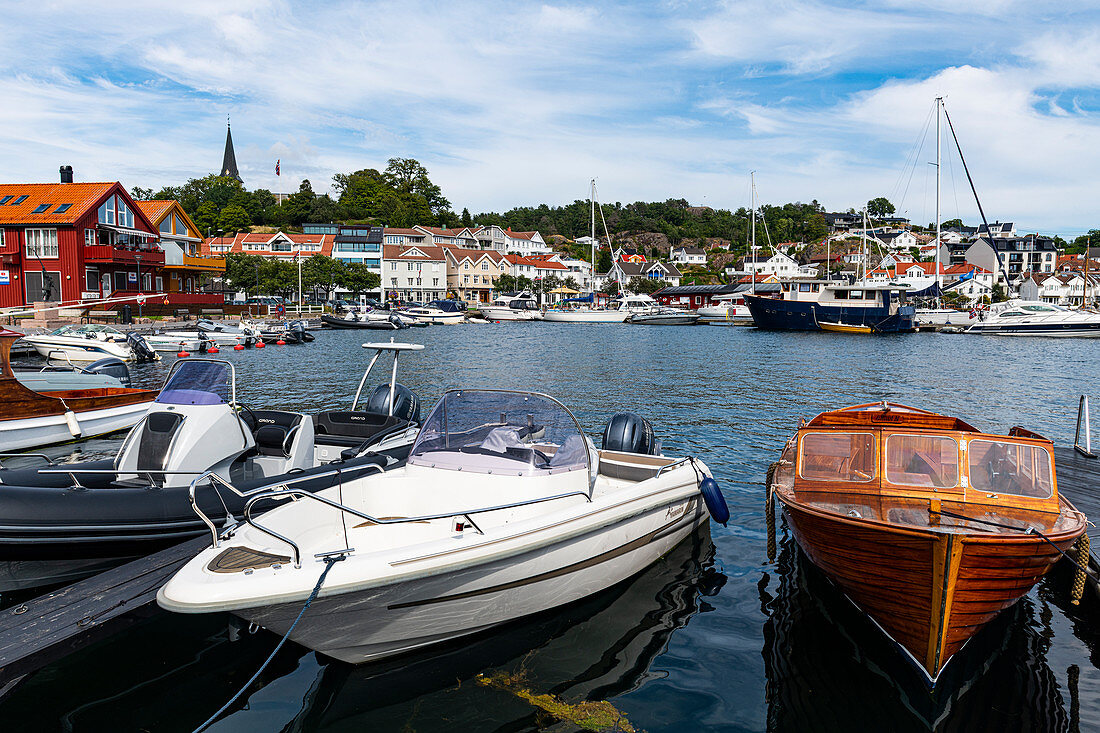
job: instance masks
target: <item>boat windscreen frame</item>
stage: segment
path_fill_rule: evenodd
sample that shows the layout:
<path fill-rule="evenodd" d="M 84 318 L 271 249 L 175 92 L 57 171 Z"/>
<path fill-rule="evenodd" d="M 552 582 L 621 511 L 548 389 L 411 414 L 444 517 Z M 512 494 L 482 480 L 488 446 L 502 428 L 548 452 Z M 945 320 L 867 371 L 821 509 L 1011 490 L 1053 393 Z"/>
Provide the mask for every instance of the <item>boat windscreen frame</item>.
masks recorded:
<path fill-rule="evenodd" d="M 169 383 L 177 371 L 182 368 L 184 364 L 202 362 L 221 365 L 228 367 L 229 373 L 229 405 L 236 410 L 238 406 L 236 394 L 236 380 L 235 367 L 230 361 L 198 357 L 177 360 L 170 370 L 165 380 L 161 392 L 163 395 L 164 389 Z M 159 395 L 156 401 L 159 403 Z M 173 404 L 171 403 L 161 403 L 164 404 Z"/>
<path fill-rule="evenodd" d="M 558 408 L 571 420 L 577 435 L 581 437 L 583 442 L 590 495 L 594 486 L 596 475 L 593 448 L 588 437 L 575 416 L 562 402 L 547 394 L 528 390 L 520 390 L 485 388 L 453 388 L 445 391 L 423 421 L 416 439 L 410 451 L 409 458 L 413 458 L 422 433 L 429 424 L 438 407 L 441 408 L 446 416 L 447 398 L 452 395 L 460 395 L 464 393 L 511 395 L 540 398 L 548 401 Z"/>

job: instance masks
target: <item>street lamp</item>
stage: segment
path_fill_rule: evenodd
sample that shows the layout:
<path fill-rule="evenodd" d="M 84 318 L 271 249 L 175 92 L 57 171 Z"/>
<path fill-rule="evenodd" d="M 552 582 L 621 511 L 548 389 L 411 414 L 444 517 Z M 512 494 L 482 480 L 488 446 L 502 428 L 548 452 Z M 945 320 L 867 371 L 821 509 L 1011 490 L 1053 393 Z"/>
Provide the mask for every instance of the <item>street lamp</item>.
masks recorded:
<path fill-rule="evenodd" d="M 137 267 L 137 278 L 138 292 L 140 297 L 142 291 L 142 286 L 141 263 L 142 258 L 141 254 L 135 254 L 135 259 Z M 139 318 L 142 317 L 143 305 L 143 298 L 139 297 L 138 301 L 139 309 Z"/>

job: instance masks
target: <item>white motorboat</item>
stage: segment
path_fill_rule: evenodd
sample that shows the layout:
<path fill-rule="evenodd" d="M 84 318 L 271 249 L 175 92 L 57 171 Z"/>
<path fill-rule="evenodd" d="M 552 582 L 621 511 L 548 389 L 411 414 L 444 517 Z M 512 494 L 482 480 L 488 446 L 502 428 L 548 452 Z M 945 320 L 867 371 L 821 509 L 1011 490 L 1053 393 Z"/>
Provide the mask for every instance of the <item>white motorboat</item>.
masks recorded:
<path fill-rule="evenodd" d="M 616 415 L 605 430 L 603 451 L 596 451 L 566 407 L 544 394 L 493 390 L 447 391 L 427 419 L 404 466 L 312 494 L 288 486 L 248 496 L 244 524 L 218 534 L 210 523 L 214 543 L 181 569 L 158 593 L 158 603 L 167 610 L 184 613 L 231 612 L 314 650 L 353 664 L 386 657 L 470 634 L 581 599 L 635 575 L 668 552 L 707 519 L 704 501 L 719 522 L 728 519 L 728 510 L 704 464 L 692 458 L 675 459 L 658 454 L 650 425 L 633 415 Z M 306 599 L 319 588 L 316 598 L 291 631 Z M 273 501 L 281 504 L 258 519 L 251 516 Z"/>
<path fill-rule="evenodd" d="M 446 311 L 440 308 L 430 305 L 408 308 L 400 312 L 422 323 L 449 325 L 457 324 L 463 322 L 466 316 L 465 312 L 461 311 Z"/>
<path fill-rule="evenodd" d="M 22 341 L 33 346 L 38 353 L 50 360 L 69 363 L 80 362 L 93 362 L 106 357 L 113 357 L 125 360 L 144 361 L 158 358 L 142 337 L 134 333 L 125 333 L 110 326 L 99 324 L 62 326 L 47 334 L 24 336 Z"/>
<path fill-rule="evenodd" d="M 714 299 L 720 301 L 717 305 L 701 307 L 697 311 L 703 322 L 710 323 L 749 325 L 754 323 L 752 315 L 744 301 L 744 293 L 729 293 L 716 296 Z"/>
<path fill-rule="evenodd" d="M 630 314 L 627 312 L 616 309 L 594 308 L 586 306 L 575 308 L 555 308 L 546 310 L 543 314 L 543 320 L 551 322 L 580 323 L 623 323 Z"/>
<path fill-rule="evenodd" d="M 981 315 L 980 320 L 967 328 L 965 332 L 973 334 L 991 334 L 1011 336 L 1084 337 L 1100 337 L 1100 313 L 1091 310 L 1071 309 L 1045 302 L 1014 299 L 993 305 Z"/>
<path fill-rule="evenodd" d="M 918 326 L 966 326 L 974 322 L 969 312 L 946 308 L 916 308 L 916 321 Z"/>
<path fill-rule="evenodd" d="M 220 347 L 239 345 L 251 346 L 260 336 L 261 329 L 250 321 L 242 320 L 236 325 L 220 322 L 201 320 L 195 324 L 194 328 L 177 328 L 159 335 L 177 339 L 177 346 L 179 340 L 183 339 L 187 341 L 188 350 L 199 349 L 199 342 L 204 340 Z M 164 339 L 163 343 L 168 345 L 168 340 Z M 158 350 L 171 350 L 166 347 Z"/>
<path fill-rule="evenodd" d="M 648 311 L 632 313 L 627 320 L 630 324 L 645 325 L 695 325 L 700 319 L 700 315 L 696 312 L 664 306 L 651 307 Z"/>
<path fill-rule="evenodd" d="M 155 352 L 198 352 L 203 351 L 205 346 L 214 345 L 214 341 L 209 341 L 193 333 L 187 335 L 183 333 L 172 334 L 167 333 L 163 334 L 148 334 L 143 337 Z"/>
<path fill-rule="evenodd" d="M 480 306 L 479 310 L 486 319 L 492 321 L 519 321 L 542 320 L 543 316 L 533 295 L 529 292 L 524 291 L 516 294 L 504 294 L 494 300 L 491 304 Z"/>
<path fill-rule="evenodd" d="M 38 370 L 15 370 L 14 375 L 21 385 L 38 392 L 53 392 L 110 388 L 131 387 L 131 380 L 129 370 L 124 362 L 114 357 L 105 358 L 83 366 L 62 366 L 50 365 Z"/>

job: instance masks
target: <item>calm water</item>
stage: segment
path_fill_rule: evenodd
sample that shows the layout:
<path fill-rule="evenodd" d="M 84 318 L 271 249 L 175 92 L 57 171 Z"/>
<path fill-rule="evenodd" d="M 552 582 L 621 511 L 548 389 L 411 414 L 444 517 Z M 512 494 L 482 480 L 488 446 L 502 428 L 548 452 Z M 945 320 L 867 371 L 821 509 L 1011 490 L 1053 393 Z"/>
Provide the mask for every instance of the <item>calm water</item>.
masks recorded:
<path fill-rule="evenodd" d="M 238 708 L 210 729 L 217 731 L 576 731 L 509 692 L 476 684 L 477 674 L 499 672 L 521 677 L 523 687 L 570 703 L 607 699 L 637 728 L 649 731 L 1084 730 L 1100 728 L 1100 677 L 1094 655 L 1099 624 L 1077 616 L 1066 599 L 1068 577 L 1052 576 L 987 628 L 952 662 L 944 681 L 931 695 L 891 645 L 801 556 L 784 533 L 777 563 L 766 563 L 762 475 L 800 419 L 842 405 L 888 399 L 958 415 L 985 429 L 1003 431 L 1019 423 L 1061 442 L 1072 442 L 1077 394 L 1100 378 L 1096 342 L 922 334 L 879 338 L 757 332 L 751 329 L 521 323 L 410 330 L 399 335 L 429 348 L 404 360 L 401 379 L 429 405 L 449 386 L 513 387 L 546 391 L 562 400 L 593 435 L 615 411 L 635 411 L 651 419 L 669 454 L 696 453 L 711 467 L 730 504 L 732 521 L 693 538 L 642 575 L 587 601 L 422 655 L 358 668 L 325 660 L 289 644 Z M 249 678 L 278 640 L 264 631 L 229 642 L 226 617 L 161 616 L 46 668 L 0 702 L 4 731 L 188 731 L 204 720 Z M 238 367 L 238 391 L 248 405 L 310 410 L 348 405 L 365 363 L 362 332 L 322 332 L 312 345 L 226 353 Z M 136 381 L 158 384 L 170 363 L 135 368 Z M 105 439 L 85 448 L 91 454 L 114 449 L 118 441 Z"/>

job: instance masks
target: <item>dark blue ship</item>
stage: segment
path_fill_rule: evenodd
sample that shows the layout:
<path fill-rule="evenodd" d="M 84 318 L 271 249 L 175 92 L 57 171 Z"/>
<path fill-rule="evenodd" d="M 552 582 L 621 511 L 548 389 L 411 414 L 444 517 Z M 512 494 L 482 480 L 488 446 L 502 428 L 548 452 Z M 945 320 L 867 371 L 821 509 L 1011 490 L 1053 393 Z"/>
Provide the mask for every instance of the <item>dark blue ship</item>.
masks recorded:
<path fill-rule="evenodd" d="M 892 285 L 854 285 L 823 280 L 781 282 L 777 296 L 754 295 L 746 293 L 744 299 L 758 328 L 778 330 L 824 330 L 820 324 L 868 327 L 874 333 L 910 332 L 916 330 L 915 307 L 907 303 L 905 289 Z"/>

